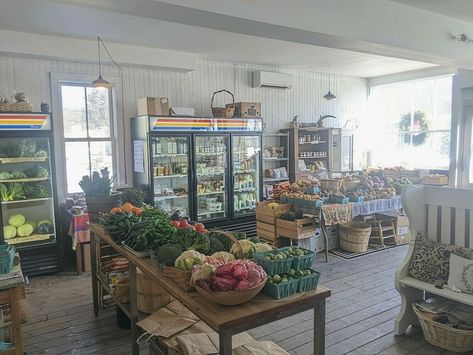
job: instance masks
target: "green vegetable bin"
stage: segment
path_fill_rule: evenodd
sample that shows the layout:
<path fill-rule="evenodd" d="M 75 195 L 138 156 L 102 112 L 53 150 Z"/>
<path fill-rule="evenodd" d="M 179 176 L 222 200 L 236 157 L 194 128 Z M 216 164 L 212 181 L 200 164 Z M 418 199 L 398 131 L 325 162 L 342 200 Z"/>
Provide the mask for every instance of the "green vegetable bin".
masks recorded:
<path fill-rule="evenodd" d="M 292 264 L 292 268 L 298 270 L 304 270 L 310 268 L 315 260 L 316 253 L 313 251 L 304 248 L 298 247 L 300 249 L 304 251 L 306 255 L 302 256 L 293 256 Z M 284 247 L 279 249 L 280 251 L 284 252 L 290 248 L 294 248 L 292 247 Z"/>
<path fill-rule="evenodd" d="M 5 274 L 10 273 L 13 265 L 13 261 L 15 256 L 15 249 L 13 246 L 5 245 L 0 245 L 0 274 Z"/>
<path fill-rule="evenodd" d="M 315 270 L 311 269 L 310 269 L 311 273 L 310 275 L 300 277 L 299 280 L 298 287 L 298 291 L 296 292 L 303 292 L 311 290 L 317 288 L 321 273 Z"/>
<path fill-rule="evenodd" d="M 269 260 L 265 257 L 270 254 L 277 254 L 278 250 L 273 251 L 269 251 L 257 253 L 253 256 L 258 265 L 261 265 L 268 275 L 283 274 L 288 273 L 292 265 L 293 257 L 289 256 L 281 260 Z"/>
<path fill-rule="evenodd" d="M 283 298 L 288 297 L 298 292 L 299 279 L 290 279 L 285 282 L 281 282 L 277 284 L 269 282 L 268 281 L 263 289 L 263 293 L 267 295 L 276 299 L 280 299 Z"/>

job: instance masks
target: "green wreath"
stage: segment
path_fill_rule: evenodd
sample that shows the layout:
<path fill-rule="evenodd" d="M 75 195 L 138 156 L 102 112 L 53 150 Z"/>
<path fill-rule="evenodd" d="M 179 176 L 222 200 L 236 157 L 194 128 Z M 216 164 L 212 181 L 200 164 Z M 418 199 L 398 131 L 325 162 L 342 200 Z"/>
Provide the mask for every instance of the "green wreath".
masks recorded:
<path fill-rule="evenodd" d="M 401 136 L 402 142 L 405 144 L 411 144 L 410 136 L 412 135 L 412 145 L 417 146 L 424 144 L 430 134 L 427 132 L 429 129 L 429 124 L 427 120 L 424 112 L 416 110 L 413 114 L 413 119 L 414 123 L 415 131 L 419 131 L 422 133 L 405 133 L 411 131 L 411 114 L 409 113 L 403 115 L 400 120 L 399 124 L 399 128 Z"/>

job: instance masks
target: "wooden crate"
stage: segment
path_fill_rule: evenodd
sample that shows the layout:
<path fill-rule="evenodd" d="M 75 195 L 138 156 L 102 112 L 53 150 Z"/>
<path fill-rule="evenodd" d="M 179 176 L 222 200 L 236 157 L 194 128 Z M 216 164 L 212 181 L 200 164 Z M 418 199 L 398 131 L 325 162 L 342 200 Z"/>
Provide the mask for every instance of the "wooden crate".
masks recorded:
<path fill-rule="evenodd" d="M 290 221 L 279 219 L 276 220 L 276 235 L 294 239 L 302 239 L 314 236 L 316 232 L 315 219 L 314 217 L 298 219 L 294 221 Z"/>
<path fill-rule="evenodd" d="M 279 203 L 278 207 L 273 209 L 266 206 L 270 203 L 277 202 L 272 200 L 264 201 L 258 203 L 256 210 L 256 217 L 257 221 L 263 222 L 269 224 L 275 224 L 276 218 L 282 214 L 290 210 L 290 205 L 284 204 Z"/>
<path fill-rule="evenodd" d="M 259 237 L 260 241 L 264 243 L 266 243 L 273 246 L 274 247 L 278 248 L 281 247 L 281 240 L 280 238 L 276 238 L 273 240 L 269 240 L 262 237 Z"/>
<path fill-rule="evenodd" d="M 276 238 L 276 230 L 274 225 L 272 225 L 260 222 L 257 222 L 257 236 L 266 240 L 269 240 L 274 241 Z M 261 225 L 265 225 L 262 229 Z"/>

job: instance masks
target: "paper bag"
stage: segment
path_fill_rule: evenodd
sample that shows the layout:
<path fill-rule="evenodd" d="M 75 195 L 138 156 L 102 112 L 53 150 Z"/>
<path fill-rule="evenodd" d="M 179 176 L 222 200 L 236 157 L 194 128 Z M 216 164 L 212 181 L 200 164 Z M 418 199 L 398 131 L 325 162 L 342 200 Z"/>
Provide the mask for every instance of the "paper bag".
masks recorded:
<path fill-rule="evenodd" d="M 253 341 L 255 342 L 245 344 L 233 350 L 233 355 L 288 355 L 290 354 L 273 342 L 269 341 Z"/>
<path fill-rule="evenodd" d="M 210 333 L 202 334 L 182 335 L 178 335 L 177 338 L 178 341 L 183 354 L 188 355 L 203 355 L 218 354 L 219 350 L 219 336 L 215 331 Z M 255 339 L 248 334 L 249 333 L 244 332 L 244 333 L 239 334 L 232 337 L 232 348 L 234 349 L 242 345 L 249 343 L 255 342 Z"/>
<path fill-rule="evenodd" d="M 198 321 L 182 316 L 178 315 L 174 313 L 166 307 L 160 309 L 141 321 L 136 324 L 147 332 L 146 333 L 156 336 L 168 338 L 177 333 L 191 326 Z"/>
<path fill-rule="evenodd" d="M 198 321 L 191 326 L 172 336 L 168 338 L 159 338 L 159 340 L 163 345 L 169 349 L 173 349 L 175 351 L 179 351 L 179 353 L 182 353 L 182 350 L 176 336 L 191 334 L 202 333 L 208 333 L 213 331 L 213 329 L 209 327 L 206 323 L 202 321 Z"/>

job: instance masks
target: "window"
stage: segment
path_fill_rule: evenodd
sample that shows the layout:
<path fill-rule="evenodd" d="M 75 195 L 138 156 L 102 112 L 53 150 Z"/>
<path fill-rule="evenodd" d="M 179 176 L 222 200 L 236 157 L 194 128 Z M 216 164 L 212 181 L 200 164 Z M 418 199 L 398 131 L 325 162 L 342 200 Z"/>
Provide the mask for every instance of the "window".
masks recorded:
<path fill-rule="evenodd" d="M 402 166 L 409 169 L 419 168 L 424 169 L 449 169 L 451 111 L 452 84 L 452 77 L 448 76 L 372 87 L 369 102 L 369 118 L 359 126 L 362 136 L 362 145 L 367 157 L 371 156 L 371 167 L 387 167 Z"/>
<path fill-rule="evenodd" d="M 83 175 L 89 175 L 93 171 L 108 167 L 110 171 L 114 171 L 113 132 L 111 104 L 111 89 L 99 89 L 88 86 L 67 84 L 61 86 L 61 93 L 64 133 L 64 150 L 65 154 L 67 193 L 80 192 L 81 190 L 78 184 Z"/>

